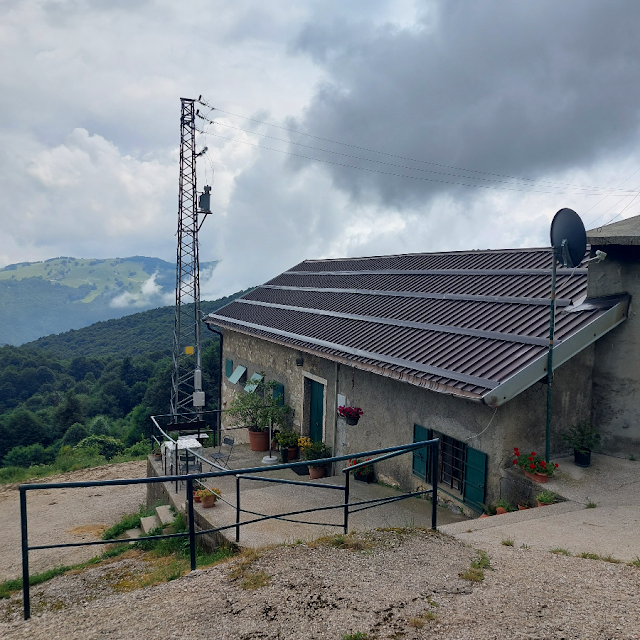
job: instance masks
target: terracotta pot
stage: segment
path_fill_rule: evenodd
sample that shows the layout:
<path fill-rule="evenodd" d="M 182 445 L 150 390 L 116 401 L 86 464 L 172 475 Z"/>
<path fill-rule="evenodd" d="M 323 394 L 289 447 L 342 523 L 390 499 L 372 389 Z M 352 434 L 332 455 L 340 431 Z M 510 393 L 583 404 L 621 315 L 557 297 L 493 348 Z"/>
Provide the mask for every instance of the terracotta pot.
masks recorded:
<path fill-rule="evenodd" d="M 325 477 L 326 471 L 324 466 L 315 467 L 309 466 L 309 471 L 310 479 L 319 479 Z"/>
<path fill-rule="evenodd" d="M 507 512 L 507 510 L 505 508 L 501 507 L 497 507 L 496 510 L 496 515 L 506 514 Z"/>
<path fill-rule="evenodd" d="M 479 517 L 479 519 L 484 518 L 492 517 L 488 514 L 484 513 Z"/>
<path fill-rule="evenodd" d="M 544 474 L 534 473 L 535 474 L 530 473 L 525 470 L 524 472 L 526 477 L 527 477 L 539 483 L 544 483 L 548 482 L 549 476 L 548 476 Z"/>
<path fill-rule="evenodd" d="M 269 450 L 269 435 L 268 431 L 255 431 L 249 430 L 250 450 L 260 452 Z"/>
<path fill-rule="evenodd" d="M 154 454 L 154 457 L 156 461 L 161 461 L 162 459 L 162 454 Z"/>
<path fill-rule="evenodd" d="M 288 447 L 288 459 L 290 462 L 294 460 L 298 457 L 298 449 L 297 445 L 292 447 Z"/>
<path fill-rule="evenodd" d="M 196 491 L 194 491 L 193 494 L 193 501 L 197 503 L 199 503 L 201 502 L 201 498 L 196 493 Z"/>
<path fill-rule="evenodd" d="M 214 507 L 218 496 L 212 495 L 209 496 L 206 496 L 201 498 L 201 503 L 204 509 L 205 508 L 210 508 Z"/>
<path fill-rule="evenodd" d="M 527 510 L 531 508 L 527 506 L 525 506 L 518 504 L 518 509 L 521 510 Z"/>
<path fill-rule="evenodd" d="M 554 503 L 545 503 L 541 502 L 538 500 L 536 500 L 537 504 L 537 507 L 549 506 L 550 505 Z"/>

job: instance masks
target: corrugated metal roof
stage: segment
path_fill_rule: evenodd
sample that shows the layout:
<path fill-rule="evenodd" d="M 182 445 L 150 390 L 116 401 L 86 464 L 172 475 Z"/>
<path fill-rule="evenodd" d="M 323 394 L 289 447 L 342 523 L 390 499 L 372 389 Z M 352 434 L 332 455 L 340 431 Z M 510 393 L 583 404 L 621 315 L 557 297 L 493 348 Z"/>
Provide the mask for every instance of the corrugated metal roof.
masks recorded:
<path fill-rule="evenodd" d="M 304 261 L 206 318 L 207 322 L 267 339 L 436 390 L 480 399 L 545 355 L 548 335 L 551 249 L 520 250 L 461 252 Z M 575 313 L 565 313 L 571 303 L 586 298 L 587 268 L 558 269 L 556 328 L 557 344 L 586 329 L 622 301 L 618 298 L 588 306 Z"/>

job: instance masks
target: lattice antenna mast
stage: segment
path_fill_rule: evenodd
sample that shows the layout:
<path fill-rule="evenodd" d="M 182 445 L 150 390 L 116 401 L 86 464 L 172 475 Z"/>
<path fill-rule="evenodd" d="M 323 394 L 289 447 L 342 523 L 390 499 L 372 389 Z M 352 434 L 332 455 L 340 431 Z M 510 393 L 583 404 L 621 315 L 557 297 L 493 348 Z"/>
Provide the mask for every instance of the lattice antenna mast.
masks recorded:
<path fill-rule="evenodd" d="M 196 153 L 195 138 L 195 99 L 181 98 L 179 189 L 176 274 L 176 289 L 173 342 L 173 364 L 171 402 L 171 414 L 175 423 L 200 420 L 205 401 L 202 389 L 201 354 L 201 322 L 199 268 L 197 187 L 196 182 L 196 159 L 200 154 Z M 201 198 L 203 213 L 209 213 L 209 187 L 205 187 L 206 202 Z"/>

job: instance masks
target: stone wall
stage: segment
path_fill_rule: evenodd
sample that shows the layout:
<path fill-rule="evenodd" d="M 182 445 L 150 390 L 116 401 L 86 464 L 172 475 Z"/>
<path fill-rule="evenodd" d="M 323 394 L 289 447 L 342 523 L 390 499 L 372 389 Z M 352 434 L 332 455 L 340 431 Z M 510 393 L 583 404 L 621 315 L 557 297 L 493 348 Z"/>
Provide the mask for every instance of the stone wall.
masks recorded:
<path fill-rule="evenodd" d="M 292 426 L 301 433 L 308 433 L 308 418 L 304 399 L 305 377 L 310 377 L 325 384 L 325 411 L 324 440 L 334 455 L 344 455 L 413 442 L 414 423 L 448 435 L 488 454 L 487 501 L 496 501 L 500 496 L 500 479 L 511 462 L 514 445 L 543 453 L 545 446 L 546 384 L 537 383 L 508 403 L 495 410 L 481 403 L 435 392 L 270 342 L 224 329 L 224 358 L 232 359 L 235 366 L 247 366 L 247 376 L 264 371 L 268 379 L 278 380 L 285 388 L 285 400 L 293 409 Z M 591 346 L 557 369 L 554 382 L 551 451 L 556 454 L 568 452 L 560 437 L 561 432 L 579 420 L 589 418 L 591 403 L 591 370 L 595 349 Z M 408 454 L 377 465 L 378 479 L 410 490 L 420 487 L 422 481 L 412 474 L 412 456 Z M 338 399 L 348 406 L 360 406 L 365 413 L 356 426 L 350 426 L 337 416 Z M 244 385 L 233 385 L 223 376 L 223 409 Z M 303 366 L 297 366 L 296 361 L 302 355 Z M 230 426 L 229 420 L 223 417 L 223 426 Z"/>
<path fill-rule="evenodd" d="M 603 452 L 627 458 L 632 454 L 640 459 L 640 321 L 636 299 L 640 299 L 640 247 L 611 245 L 599 247 L 594 245 L 591 249 L 593 255 L 598 248 L 608 253 L 604 262 L 589 264 L 588 297 L 594 297 L 626 292 L 632 295 L 628 318 L 596 343 L 593 376 L 593 395 L 592 422 L 602 434 Z"/>

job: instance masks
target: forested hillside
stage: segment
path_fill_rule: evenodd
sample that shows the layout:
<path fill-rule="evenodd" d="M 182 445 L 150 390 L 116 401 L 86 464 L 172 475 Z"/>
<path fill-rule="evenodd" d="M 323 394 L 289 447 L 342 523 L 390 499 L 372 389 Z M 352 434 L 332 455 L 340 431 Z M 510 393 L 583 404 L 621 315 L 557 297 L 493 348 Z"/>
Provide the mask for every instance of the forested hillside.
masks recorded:
<path fill-rule="evenodd" d="M 41 262 L 25 262 L 0 268 L 0 344 L 21 344 L 47 335 L 84 327 L 96 322 L 126 316 L 132 313 L 166 305 L 172 302 L 175 280 L 175 265 L 157 258 L 135 256 L 127 258 L 101 259 L 87 259 L 68 257 L 55 258 Z M 211 274 L 217 262 L 207 262 L 200 265 L 202 278 Z"/>
<path fill-rule="evenodd" d="M 0 347 L 0 466 L 7 468 L 55 464 L 60 470 L 111 458 L 123 454 L 138 455 L 150 449 L 151 415 L 169 413 L 172 361 L 173 307 L 165 307 L 39 340 L 29 345 Z M 203 386 L 207 401 L 206 409 L 216 409 L 220 376 L 218 337 L 204 328 L 203 337 L 208 339 L 202 347 Z M 203 312 L 208 314 L 240 294 L 201 305 Z"/>
<path fill-rule="evenodd" d="M 166 306 L 117 319 L 100 322 L 78 330 L 72 330 L 59 334 L 46 336 L 22 346 L 41 350 L 45 350 L 61 358 L 72 358 L 80 354 L 88 356 L 105 356 L 122 357 L 146 353 L 159 352 L 170 355 L 172 349 L 174 314 L 174 306 Z M 213 301 L 202 301 L 201 306 L 202 314 L 209 314 L 247 292 L 247 290 Z M 206 342 L 215 335 L 205 328 L 202 332 L 202 339 Z"/>

